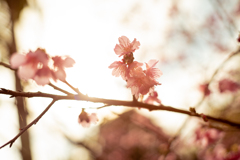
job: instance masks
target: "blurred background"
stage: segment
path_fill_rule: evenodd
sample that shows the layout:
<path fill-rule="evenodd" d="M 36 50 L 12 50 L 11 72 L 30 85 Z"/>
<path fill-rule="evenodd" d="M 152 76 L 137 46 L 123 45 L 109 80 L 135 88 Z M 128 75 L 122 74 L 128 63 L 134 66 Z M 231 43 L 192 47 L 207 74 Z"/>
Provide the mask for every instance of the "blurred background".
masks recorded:
<path fill-rule="evenodd" d="M 123 35 L 127 36 L 131 42 L 135 37 L 140 43 L 140 49 L 134 53 L 135 60 L 142 62 L 147 62 L 151 59 L 159 60 L 157 66 L 163 73 L 159 81 L 162 85 L 155 87 L 162 104 L 187 110 L 191 107 L 198 106 L 197 110 L 213 116 L 228 119 L 240 123 L 239 114 L 239 94 L 238 87 L 224 91 L 220 90 L 219 82 L 224 79 L 228 79 L 228 84 L 238 86 L 239 78 L 239 55 L 235 55 L 225 63 L 215 77 L 211 80 L 213 74 L 230 54 L 238 49 L 238 39 L 239 32 L 240 4 L 239 0 L 226 1 L 222 0 L 199 0 L 195 1 L 187 0 L 131 0 L 91 0 L 87 1 L 81 0 L 0 0 L 0 55 L 1 61 L 9 64 L 9 58 L 13 52 L 26 52 L 39 48 L 45 48 L 50 55 L 70 55 L 76 62 L 75 66 L 67 70 L 67 81 L 83 93 L 95 97 L 120 100 L 132 100 L 131 92 L 121 78 L 113 77 L 111 71 L 108 67 L 112 62 L 120 60 L 113 50 L 118 42 L 118 38 Z M 37 124 L 33 126 L 16 141 L 11 148 L 7 147 L 0 150 L 0 159 L 27 160 L 60 160 L 125 159 L 155 159 L 159 160 L 168 159 L 201 159 L 208 154 L 206 147 L 194 145 L 197 133 L 196 128 L 206 125 L 201 119 L 189 118 L 184 115 L 162 111 L 149 112 L 143 109 L 136 109 L 132 110 L 126 107 L 109 107 L 96 110 L 103 104 L 75 101 L 58 101 Z M 28 124 L 42 112 L 51 101 L 48 99 L 36 98 L 24 99 L 20 98 L 16 100 L 0 94 L 0 145 L 4 144 L 15 136 L 19 130 Z M 33 82 L 24 82 L 19 80 L 12 70 L 0 66 L 1 88 L 28 91 L 39 91 L 57 94 L 62 94 L 48 86 L 38 86 Z M 86 108 L 89 113 L 97 113 L 99 120 L 98 124 L 85 128 L 78 124 L 77 120 L 82 108 Z M 53 84 L 66 90 L 71 91 L 65 84 L 59 82 Z M 221 125 L 216 132 L 224 131 Z M 194 144 L 191 148 L 186 147 L 189 143 Z M 233 135 L 238 135 L 240 131 L 234 131 Z M 225 148 L 233 145 L 229 143 Z M 238 148 L 238 142 L 234 148 Z"/>

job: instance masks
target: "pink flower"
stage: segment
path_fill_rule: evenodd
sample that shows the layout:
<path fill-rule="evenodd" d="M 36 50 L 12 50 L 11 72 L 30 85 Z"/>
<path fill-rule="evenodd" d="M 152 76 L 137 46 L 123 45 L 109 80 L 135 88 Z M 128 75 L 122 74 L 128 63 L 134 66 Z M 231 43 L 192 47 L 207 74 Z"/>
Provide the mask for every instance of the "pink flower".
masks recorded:
<path fill-rule="evenodd" d="M 138 73 L 135 71 L 139 71 L 138 70 L 141 72 L 142 72 L 142 68 L 141 68 L 143 65 L 144 64 L 136 61 L 133 61 L 132 63 L 128 65 L 128 69 L 129 77 L 133 77 L 135 72 Z"/>
<path fill-rule="evenodd" d="M 146 70 L 144 71 L 148 77 L 152 78 L 153 79 L 159 78 L 162 74 L 162 73 L 158 68 L 154 68 L 154 66 L 159 62 L 156 60 L 149 60 L 148 64 L 147 62 L 146 65 Z"/>
<path fill-rule="evenodd" d="M 51 78 L 53 78 L 52 75 L 52 71 L 48 66 L 44 66 L 43 68 L 37 70 L 37 71 L 34 77 L 33 78 L 38 85 L 42 85 L 43 86 L 49 83 Z"/>
<path fill-rule="evenodd" d="M 139 49 L 140 43 L 139 41 L 136 41 L 136 37 L 131 43 L 130 41 L 126 36 L 122 36 L 117 40 L 119 40 L 119 44 L 116 44 L 115 48 L 114 49 L 115 53 L 120 56 L 133 52 L 137 49 Z"/>
<path fill-rule="evenodd" d="M 112 75 L 117 77 L 121 76 L 127 83 L 127 88 L 131 88 L 132 95 L 134 95 L 138 100 L 139 94 L 144 95 L 148 93 L 150 89 L 154 87 L 156 85 L 160 85 L 160 84 L 156 79 L 160 77 L 162 73 L 158 68 L 154 68 L 155 66 L 158 62 L 157 60 L 151 60 L 147 63 L 146 64 L 146 70 L 142 70 L 143 63 L 138 62 L 134 60 L 133 52 L 137 49 L 139 48 L 140 44 L 135 38 L 131 43 L 130 41 L 126 36 L 123 36 L 119 37 L 119 44 L 116 45 L 114 50 L 116 54 L 123 57 L 122 61 L 116 61 L 111 64 L 108 68 L 113 69 L 112 74 Z"/>
<path fill-rule="evenodd" d="M 130 64 L 125 64 L 124 62 L 120 61 L 116 61 L 112 63 L 108 68 L 113 69 L 112 74 L 112 75 L 118 77 L 120 76 L 124 79 L 122 80 L 127 80 L 133 73 L 136 68 L 142 66 L 143 64 L 139 62 L 135 61 L 134 61 Z"/>
<path fill-rule="evenodd" d="M 38 69 L 44 66 L 47 66 L 49 62 L 49 56 L 45 51 L 45 50 L 39 48 L 34 52 L 30 51 L 25 55 L 17 53 L 15 53 L 11 56 L 10 61 L 10 65 L 13 69 L 17 69 L 18 67 L 18 77 L 25 80 L 32 79 L 36 73 Z"/>
<path fill-rule="evenodd" d="M 66 77 L 65 68 L 70 67 L 72 67 L 75 62 L 73 59 L 67 56 L 64 57 L 56 56 L 51 59 L 44 49 L 42 49 L 38 48 L 35 52 L 30 51 L 25 55 L 17 53 L 15 53 L 11 56 L 10 61 L 10 66 L 14 69 L 18 69 L 18 75 L 20 79 L 27 80 L 32 79 L 39 85 L 45 85 L 49 83 L 51 78 L 52 79 L 56 81 L 57 81 L 57 79 L 64 81 Z"/>
<path fill-rule="evenodd" d="M 153 92 L 150 92 L 148 97 L 147 98 L 144 102 L 146 103 L 153 104 L 154 102 L 158 102 L 156 103 L 161 104 L 161 100 L 159 99 L 158 98 L 158 93 L 155 91 L 151 91 Z"/>
<path fill-rule="evenodd" d="M 62 81 L 65 81 L 66 77 L 65 68 L 67 68 L 72 67 L 75 63 L 75 62 L 72 58 L 68 57 L 64 57 L 66 58 L 59 56 L 54 56 L 56 57 L 52 57 L 52 59 L 54 63 L 53 66 L 54 64 L 54 70 L 53 75 L 54 73 L 54 79 L 58 79 Z"/>
<path fill-rule="evenodd" d="M 150 89 L 154 87 L 156 85 L 157 85 L 161 84 L 156 81 L 145 75 L 142 69 L 142 68 L 139 67 L 133 71 L 132 76 L 133 77 L 128 78 L 127 83 L 127 88 L 131 88 L 132 95 L 136 95 L 135 96 L 138 100 L 139 94 L 140 94 L 144 95 L 148 93 Z"/>
<path fill-rule="evenodd" d="M 78 123 L 82 125 L 84 127 L 89 127 L 90 125 L 90 123 L 92 123 L 96 124 L 98 120 L 96 113 L 92 113 L 90 116 L 87 112 L 85 112 L 83 108 L 82 111 L 78 118 Z"/>
<path fill-rule="evenodd" d="M 227 91 L 234 92 L 238 90 L 240 86 L 239 85 L 239 84 L 231 80 L 227 79 L 222 79 L 224 80 L 219 81 L 219 91 L 222 93 Z"/>
<path fill-rule="evenodd" d="M 112 69 L 113 69 L 112 71 L 112 75 L 117 77 L 121 76 L 123 79 L 124 80 L 128 79 L 127 78 L 127 71 L 128 69 L 127 64 L 123 63 L 125 62 L 120 61 L 116 61 L 114 62 L 107 68 Z"/>
<path fill-rule="evenodd" d="M 131 90 L 132 94 L 138 99 L 139 95 L 140 94 L 144 95 L 148 93 L 150 89 L 154 87 L 155 85 L 159 85 L 161 84 L 154 79 L 160 77 L 161 73 L 161 71 L 157 69 L 153 68 L 157 62 L 155 62 L 155 63 L 147 66 L 147 70 L 143 70 L 141 67 L 141 63 L 137 62 L 138 63 L 132 63 L 129 68 L 129 77 L 127 80 L 127 87 L 132 89 Z M 154 61 L 153 59 L 152 63 Z"/>

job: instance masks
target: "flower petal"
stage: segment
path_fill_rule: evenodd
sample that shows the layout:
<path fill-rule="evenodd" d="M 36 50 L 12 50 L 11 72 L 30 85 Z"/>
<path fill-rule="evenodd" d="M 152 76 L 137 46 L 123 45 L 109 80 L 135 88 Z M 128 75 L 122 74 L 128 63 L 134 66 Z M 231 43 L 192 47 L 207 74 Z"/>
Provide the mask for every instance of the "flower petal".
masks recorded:
<path fill-rule="evenodd" d="M 28 65 L 24 65 L 19 68 L 18 73 L 19 78 L 22 79 L 26 80 L 31 79 L 33 78 L 37 71 L 37 67 L 30 64 L 26 64 Z"/>
<path fill-rule="evenodd" d="M 129 46 L 130 42 L 130 41 L 126 36 L 122 36 L 118 38 L 120 45 L 124 47 L 124 48 Z"/>
<path fill-rule="evenodd" d="M 62 69 L 58 69 L 58 70 L 54 72 L 54 76 L 58 79 L 62 81 L 65 81 L 66 77 L 66 74 L 64 70 Z"/>
<path fill-rule="evenodd" d="M 67 57 L 64 61 L 64 67 L 70 68 L 68 67 L 74 67 L 72 66 L 76 63 L 75 62 L 71 57 Z"/>
<path fill-rule="evenodd" d="M 132 43 L 131 42 L 132 46 L 132 48 L 135 52 L 136 49 L 139 49 L 140 43 L 138 40 L 137 42 L 135 37 Z"/>
<path fill-rule="evenodd" d="M 10 60 L 10 64 L 11 68 L 16 69 L 20 66 L 26 62 L 26 60 L 27 60 L 25 55 L 17 53 L 15 53 L 11 56 Z"/>

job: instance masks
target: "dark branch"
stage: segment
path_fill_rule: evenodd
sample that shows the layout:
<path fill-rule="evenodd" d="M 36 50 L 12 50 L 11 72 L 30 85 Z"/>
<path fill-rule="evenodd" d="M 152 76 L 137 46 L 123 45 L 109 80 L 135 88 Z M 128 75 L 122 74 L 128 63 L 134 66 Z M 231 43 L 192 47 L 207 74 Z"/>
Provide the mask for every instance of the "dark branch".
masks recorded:
<path fill-rule="evenodd" d="M 97 103 L 104 103 L 105 105 L 105 107 L 109 105 L 110 106 L 114 105 L 115 106 L 121 106 L 141 108 L 147 109 L 150 111 L 161 110 L 173 112 L 180 113 L 191 116 L 202 118 L 201 114 L 185 110 L 174 108 L 170 106 L 160 105 L 158 106 L 144 103 L 136 101 L 126 101 L 114 100 L 99 98 L 89 97 L 85 95 L 82 94 L 77 96 L 77 100 L 86 101 Z M 0 94 L 5 94 L 10 95 L 13 97 L 21 96 L 24 97 L 40 97 L 51 98 L 57 100 L 75 100 L 76 96 L 72 95 L 65 95 L 67 96 L 50 94 L 39 92 L 18 92 L 5 89 L 2 88 L 0 91 Z M 205 115 L 208 120 L 211 120 L 223 123 L 236 127 L 240 129 L 240 124 L 223 119 L 219 118 L 215 118 L 210 116 Z"/>
<path fill-rule="evenodd" d="M 7 63 L 0 62 L 0 66 L 1 65 L 12 70 L 16 70 L 14 69 L 13 69 L 9 66 L 11 65 L 5 64 Z"/>

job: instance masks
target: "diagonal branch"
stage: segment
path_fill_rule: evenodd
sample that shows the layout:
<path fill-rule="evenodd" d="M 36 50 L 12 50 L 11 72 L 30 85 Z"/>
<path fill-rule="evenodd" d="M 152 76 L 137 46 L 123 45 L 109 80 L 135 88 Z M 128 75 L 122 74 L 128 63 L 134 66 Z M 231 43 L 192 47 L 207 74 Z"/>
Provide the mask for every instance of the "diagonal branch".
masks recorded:
<path fill-rule="evenodd" d="M 0 62 L 0 66 L 1 65 L 12 70 L 16 70 L 14 69 L 13 69 L 9 66 L 11 65 L 5 64 L 7 63 Z"/>
<path fill-rule="evenodd" d="M 57 90 L 68 95 L 73 95 L 73 94 L 60 88 L 56 86 L 51 83 L 48 84 L 48 85 L 55 89 L 56 90 Z"/>
<path fill-rule="evenodd" d="M 21 131 L 12 139 L 6 143 L 4 145 L 0 146 L 0 149 L 4 147 L 9 144 L 10 144 L 10 148 L 18 137 L 19 137 L 33 125 L 37 123 L 41 118 L 50 108 L 55 102 L 57 100 L 53 99 L 52 101 L 42 113 L 35 119 L 29 124 L 22 129 L 20 129 Z"/>

